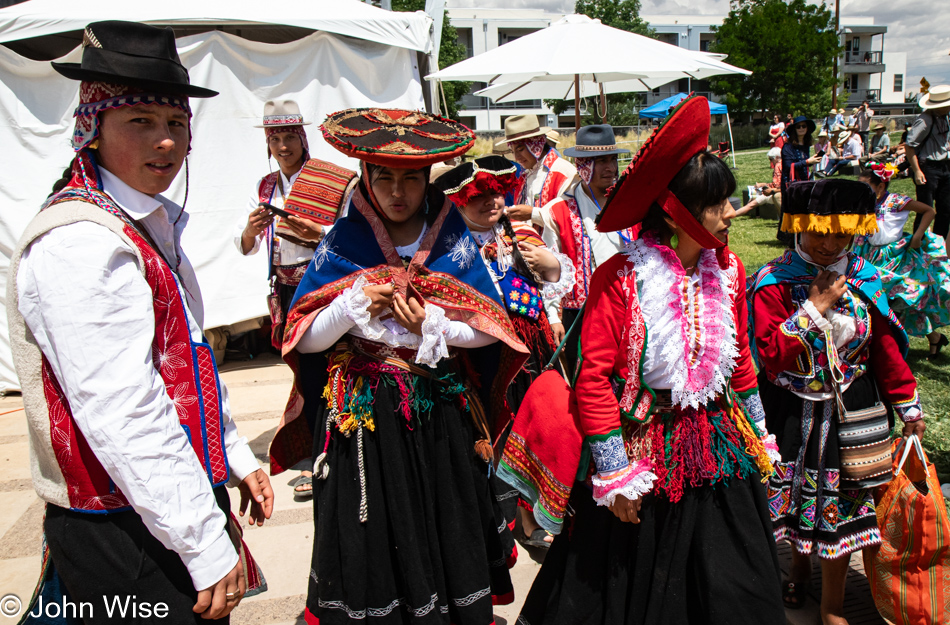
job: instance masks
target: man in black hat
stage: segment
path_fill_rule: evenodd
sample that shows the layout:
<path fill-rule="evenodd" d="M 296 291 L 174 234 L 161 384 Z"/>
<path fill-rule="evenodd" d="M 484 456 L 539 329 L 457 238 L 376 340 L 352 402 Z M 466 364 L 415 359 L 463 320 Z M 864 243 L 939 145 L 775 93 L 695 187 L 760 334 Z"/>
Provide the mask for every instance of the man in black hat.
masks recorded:
<path fill-rule="evenodd" d="M 607 189 L 615 183 L 618 173 L 618 154 L 628 154 L 629 150 L 617 147 L 613 129 L 610 125 L 594 125 L 581 128 L 576 135 L 576 146 L 564 150 L 564 155 L 573 158 L 579 179 L 561 196 L 545 205 L 541 211 L 544 227 L 542 237 L 552 252 L 561 252 L 570 257 L 575 267 L 576 281 L 573 291 L 558 302 L 547 302 L 546 310 L 556 337 L 560 342 L 586 299 L 590 278 L 597 267 L 623 248 L 632 236 L 628 231 L 601 233 L 596 230 L 595 221 L 605 201 Z M 569 368 L 573 369 L 576 359 L 576 341 L 566 347 Z"/>
<path fill-rule="evenodd" d="M 162 195 L 177 175 L 191 146 L 189 97 L 210 97 L 217 92 L 191 85 L 177 54 L 173 30 L 126 22 L 98 22 L 84 29 L 82 64 L 53 64 L 64 77 L 82 81 L 73 137 L 76 152 L 69 183 L 51 198 L 28 226 L 12 256 L 7 305 L 14 360 L 22 388 L 30 435 L 34 489 L 47 503 L 44 527 L 52 565 L 73 602 L 93 607 L 82 615 L 87 624 L 152 616 L 176 623 L 226 618 L 248 589 L 261 586 L 259 573 L 240 541 L 229 532 L 230 506 L 224 483 L 240 484 L 242 513 L 251 502 L 250 520 L 261 525 L 271 512 L 273 496 L 268 479 L 230 417 L 226 390 L 219 380 L 212 352 L 202 336 L 203 308 L 195 271 L 179 245 L 189 215 Z"/>

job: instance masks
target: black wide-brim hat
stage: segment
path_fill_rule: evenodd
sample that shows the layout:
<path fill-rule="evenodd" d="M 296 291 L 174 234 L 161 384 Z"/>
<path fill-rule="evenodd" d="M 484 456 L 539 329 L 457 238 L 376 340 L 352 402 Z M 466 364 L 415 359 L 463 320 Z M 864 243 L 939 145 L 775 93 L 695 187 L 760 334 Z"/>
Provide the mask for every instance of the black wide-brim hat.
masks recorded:
<path fill-rule="evenodd" d="M 82 63 L 51 63 L 54 69 L 65 77 L 73 80 L 106 82 L 140 88 L 147 92 L 202 98 L 216 96 L 218 92 L 190 84 L 188 71 L 181 63 L 177 50 L 174 33 L 170 27 L 160 28 L 140 23 L 121 21 L 103 21 L 89 24 L 84 31 Z"/>

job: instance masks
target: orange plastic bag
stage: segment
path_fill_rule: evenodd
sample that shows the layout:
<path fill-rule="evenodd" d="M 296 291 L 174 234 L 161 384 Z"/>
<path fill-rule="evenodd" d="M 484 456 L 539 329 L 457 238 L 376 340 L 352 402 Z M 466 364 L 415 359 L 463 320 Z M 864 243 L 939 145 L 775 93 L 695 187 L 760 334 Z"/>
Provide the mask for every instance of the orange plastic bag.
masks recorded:
<path fill-rule="evenodd" d="M 865 566 L 875 604 L 882 616 L 897 625 L 926 625 L 950 623 L 950 521 L 935 469 L 929 462 L 917 435 L 893 442 L 895 477 L 889 484 L 879 487 L 876 495 L 878 524 L 882 535 L 882 546 L 864 551 Z"/>

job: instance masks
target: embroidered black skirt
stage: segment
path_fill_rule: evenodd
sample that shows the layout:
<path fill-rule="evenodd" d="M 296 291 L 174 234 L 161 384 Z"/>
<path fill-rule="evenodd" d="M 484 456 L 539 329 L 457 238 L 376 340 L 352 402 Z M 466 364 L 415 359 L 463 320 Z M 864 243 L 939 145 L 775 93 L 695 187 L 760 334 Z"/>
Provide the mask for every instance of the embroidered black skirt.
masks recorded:
<path fill-rule="evenodd" d="M 460 407 L 459 396 L 448 397 L 436 382 L 415 376 L 404 377 L 401 384 L 385 372 L 367 381 L 372 382 L 372 430 L 365 427 L 347 437 L 335 430 L 327 449 L 328 476 L 324 479 L 313 478 L 315 535 L 306 612 L 307 623 L 329 625 L 346 623 L 487 625 L 493 622 L 493 602 L 504 603 L 514 599 L 501 535 L 510 534 L 497 509 L 488 475 L 488 464 L 474 452 L 475 432 L 470 414 Z M 326 399 L 312 399 L 319 389 L 307 383 L 306 400 L 316 406 L 314 458 L 324 451 L 328 411 Z M 407 397 L 426 409 L 414 409 L 408 421 L 403 410 Z M 365 501 L 366 520 L 361 522 L 361 500 Z"/>
<path fill-rule="evenodd" d="M 761 373 L 759 387 L 769 432 L 775 434 L 783 461 L 769 482 L 769 503 L 776 540 L 787 539 L 801 553 L 816 553 L 822 558 L 833 559 L 881 542 L 872 489 L 848 490 L 840 488 L 840 468 L 837 417 L 834 400 L 811 402 L 770 383 Z M 873 381 L 868 373 L 854 381 L 843 395 L 848 410 L 870 407 L 876 400 Z"/>
<path fill-rule="evenodd" d="M 640 509 L 640 524 L 622 523 L 607 507 L 597 506 L 588 487 L 576 483 L 569 503 L 576 512 L 569 525 L 555 539 L 522 609 L 518 625 L 651 625 L 784 623 L 777 556 L 767 509 L 764 485 L 754 479 L 733 479 L 727 487 L 722 485 L 687 488 L 681 500 L 674 504 L 665 498 L 647 494 Z"/>

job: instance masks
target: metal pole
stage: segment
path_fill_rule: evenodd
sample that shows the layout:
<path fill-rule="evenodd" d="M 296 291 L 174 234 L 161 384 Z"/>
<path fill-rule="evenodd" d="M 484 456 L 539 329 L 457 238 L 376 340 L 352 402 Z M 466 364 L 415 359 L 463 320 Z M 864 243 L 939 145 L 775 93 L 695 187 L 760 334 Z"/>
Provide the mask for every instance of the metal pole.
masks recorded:
<path fill-rule="evenodd" d="M 602 124 L 606 124 L 607 122 L 606 95 L 604 90 L 603 83 L 599 83 L 600 97 L 601 118 Z"/>
<path fill-rule="evenodd" d="M 833 73 L 834 77 L 832 99 L 832 108 L 837 108 L 838 70 L 838 50 L 835 53 L 833 64 Z M 836 40 L 839 45 L 841 36 L 840 33 L 840 0 L 835 0 L 835 30 Z"/>
<path fill-rule="evenodd" d="M 575 74 L 574 79 L 574 94 L 575 116 L 575 131 L 578 131 L 580 126 L 580 117 L 579 104 L 580 100 L 579 91 L 579 74 Z"/>

